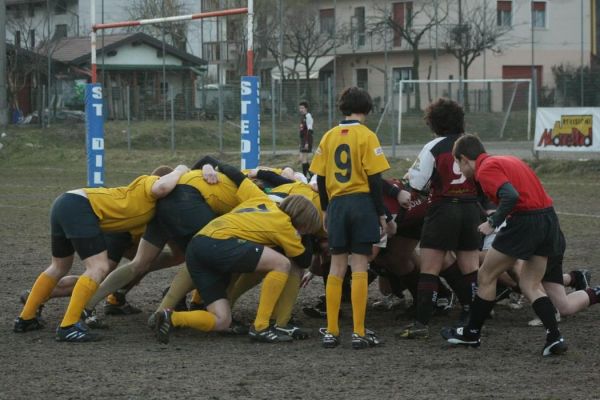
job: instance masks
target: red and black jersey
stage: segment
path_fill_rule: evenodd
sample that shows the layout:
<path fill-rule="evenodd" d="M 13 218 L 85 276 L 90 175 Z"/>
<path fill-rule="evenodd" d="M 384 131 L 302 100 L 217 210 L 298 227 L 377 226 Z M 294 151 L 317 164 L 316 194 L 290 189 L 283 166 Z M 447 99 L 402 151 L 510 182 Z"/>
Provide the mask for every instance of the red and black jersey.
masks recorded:
<path fill-rule="evenodd" d="M 396 222 L 399 230 L 400 229 L 406 226 L 411 226 L 424 220 L 430 205 L 431 204 L 429 199 L 422 196 L 415 192 L 412 192 L 410 203 L 408 209 L 401 209 L 396 198 L 390 195 L 384 193 L 384 204 L 387 210 L 393 215 L 397 215 Z M 386 179 L 387 182 L 398 187 L 399 189 L 408 190 L 402 182 L 402 181 L 395 179 Z"/>
<path fill-rule="evenodd" d="M 528 211 L 542 209 L 552 207 L 553 203 L 551 197 L 547 194 L 535 172 L 524 162 L 518 158 L 513 156 L 490 156 L 485 153 L 479 156 L 476 161 L 475 174 L 475 179 L 480 185 L 486 196 L 496 204 L 500 201 L 497 196 L 498 190 L 504 183 L 510 183 L 519 194 L 519 198 L 511 213 L 522 211 Z"/>
<path fill-rule="evenodd" d="M 426 191 L 429 186 L 431 203 L 447 199 L 456 199 L 464 201 L 477 201 L 477 190 L 473 180 L 464 176 L 460 171 L 459 167 L 452 154 L 452 150 L 454 143 L 461 135 L 447 135 L 449 136 L 438 137 L 426 144 L 420 153 L 415 162 L 409 170 L 409 182 L 411 187 L 418 191 Z"/>
<path fill-rule="evenodd" d="M 307 114 L 302 115 L 300 123 L 299 132 L 300 139 L 305 142 L 309 140 L 309 135 L 312 134 L 314 121 L 312 115 L 309 113 L 305 113 Z"/>

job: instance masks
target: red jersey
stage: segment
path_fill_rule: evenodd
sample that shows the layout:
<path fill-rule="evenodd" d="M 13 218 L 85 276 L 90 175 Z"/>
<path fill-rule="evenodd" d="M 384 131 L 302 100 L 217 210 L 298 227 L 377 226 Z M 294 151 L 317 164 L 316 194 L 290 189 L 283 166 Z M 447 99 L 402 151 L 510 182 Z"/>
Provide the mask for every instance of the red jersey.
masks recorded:
<path fill-rule="evenodd" d="M 430 198 L 432 203 L 446 199 L 457 199 L 465 201 L 477 201 L 477 191 L 476 186 L 473 180 L 465 177 L 460 171 L 459 167 L 452 154 L 452 150 L 454 143 L 461 135 L 450 135 L 448 136 L 438 137 L 426 144 L 409 170 L 409 182 L 411 187 L 419 191 L 426 190 L 429 185 L 430 189 Z"/>
<path fill-rule="evenodd" d="M 400 228 L 413 225 L 424 220 L 430 205 L 430 201 L 417 193 L 413 192 L 411 198 L 408 209 L 402 211 L 402 216 L 396 219 L 397 224 L 399 229 Z M 400 207 L 396 198 L 388 195 L 384 194 L 384 202 L 385 206 L 390 213 L 394 215 L 399 215 Z M 395 185 L 402 189 L 406 190 L 403 183 L 396 179 L 386 179 L 390 184 Z"/>
<path fill-rule="evenodd" d="M 515 212 L 537 210 L 552 207 L 553 203 L 552 200 L 543 187 L 539 179 L 531 168 L 524 162 L 518 158 L 513 156 L 490 156 L 486 153 L 479 155 L 476 161 L 475 174 L 475 180 L 478 181 L 486 196 L 496 204 L 500 203 L 497 197 L 498 190 L 504 183 L 510 183 L 519 194 L 519 198 L 515 206 L 509 215 Z"/>

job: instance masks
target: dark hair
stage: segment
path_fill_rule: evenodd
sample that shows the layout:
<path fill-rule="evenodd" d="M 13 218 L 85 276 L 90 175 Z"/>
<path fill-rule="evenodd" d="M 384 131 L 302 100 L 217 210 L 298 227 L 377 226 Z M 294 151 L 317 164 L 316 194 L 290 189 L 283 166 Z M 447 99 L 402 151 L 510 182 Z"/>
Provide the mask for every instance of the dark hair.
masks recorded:
<path fill-rule="evenodd" d="M 341 95 L 338 106 L 344 116 L 348 116 L 354 113 L 367 115 L 373 108 L 373 102 L 371 97 L 366 90 L 356 87 L 347 88 Z"/>
<path fill-rule="evenodd" d="M 173 168 L 169 166 L 163 165 L 157 167 L 149 174 L 152 176 L 157 176 L 161 177 L 166 175 L 172 172 L 173 170 Z"/>
<path fill-rule="evenodd" d="M 463 134 L 465 129 L 464 116 L 464 110 L 458 103 L 452 100 L 444 98 L 440 98 L 429 105 L 425 111 L 424 119 L 429 127 L 430 127 L 437 136 L 445 136 L 455 134 Z"/>
<path fill-rule="evenodd" d="M 309 109 L 309 105 L 307 101 L 301 101 L 299 104 L 299 106 L 304 106 L 307 110 Z"/>
<path fill-rule="evenodd" d="M 467 159 L 472 161 L 476 160 L 478 156 L 486 152 L 483 144 L 480 139 L 476 136 L 472 134 L 464 134 L 455 141 L 452 153 L 455 159 L 460 159 L 461 156 L 463 156 Z"/>

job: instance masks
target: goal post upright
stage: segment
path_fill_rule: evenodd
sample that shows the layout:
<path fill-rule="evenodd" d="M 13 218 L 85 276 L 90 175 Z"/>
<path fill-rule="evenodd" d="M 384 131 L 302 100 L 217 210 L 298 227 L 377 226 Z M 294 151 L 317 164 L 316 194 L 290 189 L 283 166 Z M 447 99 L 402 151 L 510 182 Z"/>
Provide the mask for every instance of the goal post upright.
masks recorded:
<path fill-rule="evenodd" d="M 90 9 L 91 30 L 90 34 L 91 62 L 91 83 L 86 85 L 85 94 L 86 138 L 88 187 L 104 186 L 104 115 L 102 93 L 102 86 L 97 83 L 97 31 L 115 28 L 120 28 L 155 24 L 169 22 L 176 22 L 234 15 L 246 14 L 248 27 L 247 48 L 247 76 L 256 80 L 253 69 L 253 34 L 254 0 L 248 0 L 248 7 L 238 8 L 165 17 L 96 24 L 96 0 L 90 0 L 91 11 Z M 258 164 L 259 146 L 259 131 L 260 127 L 259 112 L 259 86 L 257 81 L 252 87 L 252 98 L 255 98 L 256 107 L 247 107 L 246 119 L 250 120 L 248 136 L 253 136 L 252 144 L 256 141 L 257 145 L 251 147 L 257 149 L 256 164 Z M 244 121 L 242 121 L 242 137 L 244 137 Z M 245 142 L 242 138 L 242 150 Z M 243 82 L 240 90 L 244 91 Z M 241 155 L 244 157 L 244 150 Z"/>

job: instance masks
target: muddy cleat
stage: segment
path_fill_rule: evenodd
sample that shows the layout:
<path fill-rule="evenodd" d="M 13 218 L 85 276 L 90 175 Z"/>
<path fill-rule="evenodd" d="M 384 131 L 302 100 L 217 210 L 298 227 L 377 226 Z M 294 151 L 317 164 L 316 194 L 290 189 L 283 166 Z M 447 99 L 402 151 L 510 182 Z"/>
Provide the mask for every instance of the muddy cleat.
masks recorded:
<path fill-rule="evenodd" d="M 385 296 L 380 300 L 373 303 L 373 308 L 377 310 L 388 311 L 399 308 L 403 303 L 404 299 L 399 297 L 394 294 L 390 294 Z"/>
<path fill-rule="evenodd" d="M 541 320 L 537 317 L 528 322 L 528 326 L 534 327 L 543 326 L 543 324 Z M 557 311 L 555 315 L 556 321 L 559 322 L 561 321 L 561 317 L 559 312 Z"/>
<path fill-rule="evenodd" d="M 325 300 L 320 300 L 315 306 L 311 307 L 304 307 L 303 310 L 304 314 L 312 318 L 316 318 L 325 319 L 327 316 Z"/>
<path fill-rule="evenodd" d="M 326 328 L 320 328 L 319 331 L 323 337 L 322 338 L 322 346 L 325 348 L 333 348 L 337 347 L 340 343 L 340 341 L 339 336 L 334 335 L 329 332 Z"/>
<path fill-rule="evenodd" d="M 293 341 L 292 337 L 285 334 L 279 334 L 272 326 L 258 332 L 255 328 L 253 324 L 249 330 L 248 334 L 251 340 L 256 341 L 267 343 L 271 343 L 288 342 Z"/>
<path fill-rule="evenodd" d="M 85 309 L 82 313 L 81 318 L 89 328 L 94 329 L 109 329 L 109 325 L 107 324 L 96 315 L 95 309 L 89 310 Z"/>
<path fill-rule="evenodd" d="M 462 327 L 452 328 L 446 327 L 441 330 L 441 336 L 449 343 L 453 345 L 459 345 L 476 348 L 480 346 L 480 340 L 479 336 L 473 336 L 471 337 L 464 334 L 466 328 Z"/>
<path fill-rule="evenodd" d="M 584 290 L 590 287 L 591 277 L 591 272 L 586 269 L 581 269 L 577 270 L 571 271 L 572 277 L 573 275 L 574 280 L 570 285 L 576 289 L 574 290 Z"/>
<path fill-rule="evenodd" d="M 429 336 L 429 330 L 428 326 L 417 321 L 404 327 L 400 330 L 395 332 L 396 338 L 400 339 L 427 339 Z"/>
<path fill-rule="evenodd" d="M 559 339 L 553 340 L 549 340 L 547 339 L 544 347 L 542 352 L 542 356 L 547 357 L 545 356 L 562 355 L 569 349 L 566 343 L 562 337 L 557 338 Z"/>
<path fill-rule="evenodd" d="M 89 328 L 81 320 L 75 324 L 68 327 L 58 327 L 56 331 L 56 341 L 61 342 L 73 342 L 71 343 L 90 342 L 102 340 L 100 336 L 94 333 L 91 333 Z"/>
<path fill-rule="evenodd" d="M 45 323 L 40 317 L 35 317 L 31 319 L 25 320 L 19 317 L 15 319 L 13 330 L 16 333 L 22 333 L 30 331 L 39 330 L 45 327 Z"/>
<path fill-rule="evenodd" d="M 234 319 L 232 319 L 232 321 L 228 329 L 225 333 L 227 333 L 233 335 L 245 335 L 249 334 L 249 326 L 241 322 Z"/>
<path fill-rule="evenodd" d="M 380 345 L 383 343 L 375 334 L 373 331 L 366 329 L 365 332 L 365 336 L 361 336 L 356 333 L 352 333 L 352 348 L 357 350 L 359 349 L 363 349 Z"/>
<path fill-rule="evenodd" d="M 165 310 L 155 313 L 155 335 L 159 343 L 167 344 L 169 343 L 170 335 L 172 328 L 172 324 L 171 317 L 173 310 L 169 309 L 165 309 Z"/>
<path fill-rule="evenodd" d="M 455 301 L 455 296 L 453 292 L 451 292 L 448 297 L 438 297 L 436 301 L 434 312 L 435 315 L 448 315 L 454 305 Z"/>
<path fill-rule="evenodd" d="M 284 326 L 273 325 L 275 330 L 276 330 L 278 334 L 282 334 L 290 336 L 294 339 L 301 340 L 307 339 L 309 336 L 309 332 L 295 325 L 289 323 Z"/>
<path fill-rule="evenodd" d="M 120 292 L 116 292 L 112 294 L 117 300 L 116 304 L 106 302 L 104 306 L 104 311 L 105 315 L 129 315 L 141 313 L 141 309 L 138 308 L 128 303 L 125 297 L 125 294 Z"/>
<path fill-rule="evenodd" d="M 19 298 L 20 302 L 24 305 L 26 304 L 28 297 L 30 293 L 30 290 L 24 290 L 24 291 L 20 293 Z M 36 317 L 40 318 L 41 317 L 44 306 L 44 304 L 41 304 L 36 311 Z"/>

